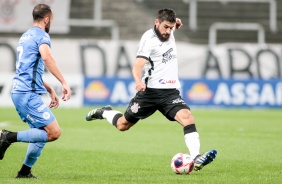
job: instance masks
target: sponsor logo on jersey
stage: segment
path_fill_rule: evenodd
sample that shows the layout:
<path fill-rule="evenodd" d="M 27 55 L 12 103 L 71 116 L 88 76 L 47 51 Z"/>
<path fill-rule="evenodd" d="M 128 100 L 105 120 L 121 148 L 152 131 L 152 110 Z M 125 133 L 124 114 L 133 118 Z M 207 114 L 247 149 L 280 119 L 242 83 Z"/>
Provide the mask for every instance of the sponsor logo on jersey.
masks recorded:
<path fill-rule="evenodd" d="M 160 79 L 159 82 L 161 84 L 175 84 L 176 82 L 176 80 L 170 80 Z"/>
<path fill-rule="evenodd" d="M 173 48 L 171 48 L 163 54 L 163 58 L 162 63 L 166 63 L 165 64 L 171 60 L 172 59 L 176 58 L 176 56 L 171 54 L 171 53 L 173 50 Z"/>
<path fill-rule="evenodd" d="M 37 121 L 31 117 L 30 114 L 27 114 L 26 119 L 28 119 L 31 123 L 35 123 Z"/>
<path fill-rule="evenodd" d="M 39 112 L 41 112 L 46 106 L 46 104 L 41 105 L 39 108 L 37 108 L 38 113 Z"/>
<path fill-rule="evenodd" d="M 140 108 L 139 104 L 138 103 L 134 103 L 130 108 L 133 113 L 137 113 L 139 108 Z"/>
<path fill-rule="evenodd" d="M 177 104 L 180 103 L 185 104 L 185 101 L 183 99 L 179 98 L 176 99 L 172 101 L 173 104 Z"/>

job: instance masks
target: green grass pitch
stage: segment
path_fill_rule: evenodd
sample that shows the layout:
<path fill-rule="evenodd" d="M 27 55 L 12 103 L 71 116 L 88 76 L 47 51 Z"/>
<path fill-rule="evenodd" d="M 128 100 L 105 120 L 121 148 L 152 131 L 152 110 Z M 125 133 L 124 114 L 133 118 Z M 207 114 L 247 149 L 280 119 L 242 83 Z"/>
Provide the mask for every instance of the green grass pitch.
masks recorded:
<path fill-rule="evenodd" d="M 170 160 L 177 152 L 188 152 L 184 142 L 183 129 L 178 123 L 168 121 L 158 112 L 146 119 L 141 121 L 127 132 L 119 132 L 105 120 L 100 120 L 89 122 L 85 122 L 85 116 L 91 107 L 84 108 L 60 108 L 53 110 L 62 129 L 62 135 L 59 140 L 46 144 L 42 154 L 31 172 L 39 178 L 35 180 L 19 179 L 14 178 L 23 161 L 27 147 L 27 143 L 14 143 L 7 151 L 4 158 L 0 163 L 0 183 L 57 183 L 77 184 L 82 183 L 121 183 L 145 183 L 162 184 L 167 183 L 178 184 L 182 183 L 219 184 L 227 183 L 258 184 L 265 183 L 278 184 L 282 183 L 282 111 L 271 109 L 224 109 L 192 109 L 196 122 L 197 129 L 200 135 L 201 145 L 201 153 L 211 149 L 216 149 L 218 153 L 216 160 L 198 172 L 193 172 L 189 175 L 175 175 L 170 168 Z M 14 108 L 0 108 L 0 129 L 6 129 L 14 131 L 26 130 L 29 126 L 22 123 Z M 123 112 L 124 108 L 118 108 Z"/>

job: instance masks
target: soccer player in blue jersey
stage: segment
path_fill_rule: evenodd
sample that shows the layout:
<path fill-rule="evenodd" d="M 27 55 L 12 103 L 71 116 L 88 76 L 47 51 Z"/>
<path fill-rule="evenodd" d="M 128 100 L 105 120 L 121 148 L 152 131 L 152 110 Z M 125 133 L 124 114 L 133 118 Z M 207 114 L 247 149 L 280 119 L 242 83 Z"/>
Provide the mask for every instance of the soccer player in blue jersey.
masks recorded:
<path fill-rule="evenodd" d="M 17 48 L 16 75 L 13 80 L 13 85 L 11 93 L 12 100 L 22 121 L 28 123 L 30 129 L 24 131 L 14 132 L 3 130 L 0 131 L 0 160 L 2 160 L 7 149 L 13 142 L 24 142 L 29 143 L 25 159 L 21 168 L 16 177 L 17 178 L 36 178 L 31 172 L 32 167 L 40 156 L 46 142 L 55 141 L 60 137 L 61 133 L 59 125 L 50 108 L 57 108 L 59 105 L 59 99 L 56 93 L 52 87 L 42 79 L 45 65 L 53 75 L 59 80 L 62 85 L 62 100 L 65 101 L 69 100 L 71 95 L 71 91 L 57 64 L 52 55 L 50 49 L 51 45 L 49 33 L 50 28 L 53 18 L 53 14 L 51 8 L 47 5 L 43 4 L 39 4 L 34 7 L 32 14 L 33 16 L 33 27 L 24 33 L 19 40 Z M 51 100 L 49 107 L 41 100 L 41 95 L 47 93 L 49 93 Z"/>

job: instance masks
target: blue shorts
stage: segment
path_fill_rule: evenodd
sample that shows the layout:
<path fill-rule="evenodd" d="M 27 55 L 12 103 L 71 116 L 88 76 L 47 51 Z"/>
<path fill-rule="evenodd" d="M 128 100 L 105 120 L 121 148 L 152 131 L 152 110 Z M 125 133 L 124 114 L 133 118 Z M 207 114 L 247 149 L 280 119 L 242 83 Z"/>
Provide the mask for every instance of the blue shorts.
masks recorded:
<path fill-rule="evenodd" d="M 34 93 L 30 92 L 32 93 L 13 93 L 11 94 L 12 100 L 14 104 L 19 115 L 23 122 L 27 122 L 29 124 L 30 128 L 42 128 L 48 125 L 55 120 L 55 117 L 48 106 L 45 104 L 41 98 L 41 95 Z"/>

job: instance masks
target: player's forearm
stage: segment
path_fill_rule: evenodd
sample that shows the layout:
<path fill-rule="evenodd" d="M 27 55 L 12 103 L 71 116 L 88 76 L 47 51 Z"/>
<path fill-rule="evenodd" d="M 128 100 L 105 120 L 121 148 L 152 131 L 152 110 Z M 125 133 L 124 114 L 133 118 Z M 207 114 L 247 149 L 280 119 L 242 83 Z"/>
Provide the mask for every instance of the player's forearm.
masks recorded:
<path fill-rule="evenodd" d="M 52 93 L 53 89 L 49 84 L 44 81 L 43 80 L 43 84 L 46 89 L 49 93 Z"/>
<path fill-rule="evenodd" d="M 138 84 L 139 83 L 142 81 L 142 69 L 138 68 L 135 66 L 134 66 L 132 70 L 132 75 L 135 82 L 136 83 Z"/>
<path fill-rule="evenodd" d="M 51 58 L 47 60 L 46 59 L 45 64 L 48 69 L 61 83 L 61 84 L 65 84 L 66 82 L 57 64 L 54 60 L 55 59 Z"/>
<path fill-rule="evenodd" d="M 142 82 L 142 73 L 144 66 L 147 62 L 147 60 L 143 58 L 136 58 L 135 64 L 134 65 L 132 69 L 132 75 L 136 83 L 137 84 L 141 82 Z"/>

